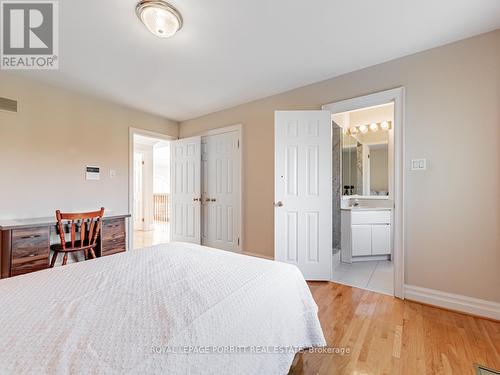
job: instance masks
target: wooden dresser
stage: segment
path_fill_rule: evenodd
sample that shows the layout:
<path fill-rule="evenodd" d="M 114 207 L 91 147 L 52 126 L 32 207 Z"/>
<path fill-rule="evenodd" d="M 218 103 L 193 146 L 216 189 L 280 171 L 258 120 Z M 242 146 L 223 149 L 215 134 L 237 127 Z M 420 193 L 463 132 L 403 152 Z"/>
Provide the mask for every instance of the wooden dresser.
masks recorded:
<path fill-rule="evenodd" d="M 44 269 L 49 267 L 51 237 L 55 239 L 51 242 L 56 242 L 56 222 L 55 218 L 40 218 L 4 221 L 0 221 L 0 277 L 5 278 L 19 275 Z M 96 251 L 97 257 L 110 255 L 126 251 L 127 246 L 126 235 L 126 219 L 131 216 L 125 213 L 120 215 L 110 215 L 103 218 L 101 233 Z"/>

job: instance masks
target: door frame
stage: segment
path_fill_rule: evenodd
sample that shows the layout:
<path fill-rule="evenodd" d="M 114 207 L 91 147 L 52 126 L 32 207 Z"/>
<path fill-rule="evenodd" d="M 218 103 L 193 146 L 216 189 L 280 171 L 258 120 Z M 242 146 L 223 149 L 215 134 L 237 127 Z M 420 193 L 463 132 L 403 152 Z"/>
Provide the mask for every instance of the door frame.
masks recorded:
<path fill-rule="evenodd" d="M 350 111 L 367 107 L 394 102 L 394 157 L 393 170 L 394 185 L 393 200 L 394 204 L 393 211 L 393 219 L 394 246 L 393 250 L 394 260 L 394 295 L 399 298 L 404 299 L 405 251 L 405 225 L 404 216 L 405 208 L 404 204 L 405 200 L 405 183 L 406 151 L 404 143 L 405 127 L 405 87 L 395 88 L 366 95 L 326 104 L 321 109 L 328 110 L 333 114 Z"/>
<path fill-rule="evenodd" d="M 244 201 L 243 199 L 245 191 L 244 178 L 244 159 L 243 155 L 244 149 L 244 135 L 243 128 L 242 124 L 235 124 L 233 125 L 225 126 L 217 128 L 205 130 L 192 135 L 197 136 L 202 136 L 200 137 L 222 134 L 230 132 L 237 132 L 239 141 L 239 158 L 240 176 L 239 180 L 240 188 L 239 195 L 240 207 L 239 228 L 238 228 L 240 243 L 238 247 L 240 253 L 246 252 L 244 250 L 244 234 L 243 230 L 244 226 Z"/>
<path fill-rule="evenodd" d="M 134 157 L 134 153 L 135 149 L 134 144 L 134 135 L 140 135 L 148 137 L 155 138 L 167 141 L 177 140 L 177 137 L 172 136 L 143 129 L 133 127 L 129 127 L 129 157 L 128 180 L 128 211 L 131 216 L 128 222 L 127 226 L 128 232 L 128 250 L 133 250 L 134 238 L 134 228 L 133 224 L 134 220 L 133 215 L 134 215 L 133 208 L 133 197 L 134 191 L 133 187 Z"/>

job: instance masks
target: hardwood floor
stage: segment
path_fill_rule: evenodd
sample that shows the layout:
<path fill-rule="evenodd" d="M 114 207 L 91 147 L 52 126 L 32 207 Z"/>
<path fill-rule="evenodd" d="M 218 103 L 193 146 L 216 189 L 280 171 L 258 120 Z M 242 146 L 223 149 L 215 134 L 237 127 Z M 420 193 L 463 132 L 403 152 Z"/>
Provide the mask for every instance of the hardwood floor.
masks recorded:
<path fill-rule="evenodd" d="M 419 374 L 476 374 L 472 364 L 476 363 L 500 370 L 500 323 L 419 304 L 364 290 L 329 282 L 309 282 L 310 289 L 319 307 L 319 317 L 329 347 L 342 347 L 349 348 L 351 352 L 343 354 L 304 353 L 297 355 L 289 374 Z"/>
<path fill-rule="evenodd" d="M 169 224 L 156 224 L 155 222 L 154 229 L 155 230 L 149 231 L 134 230 L 134 249 L 137 249 L 163 243 L 169 242 Z"/>

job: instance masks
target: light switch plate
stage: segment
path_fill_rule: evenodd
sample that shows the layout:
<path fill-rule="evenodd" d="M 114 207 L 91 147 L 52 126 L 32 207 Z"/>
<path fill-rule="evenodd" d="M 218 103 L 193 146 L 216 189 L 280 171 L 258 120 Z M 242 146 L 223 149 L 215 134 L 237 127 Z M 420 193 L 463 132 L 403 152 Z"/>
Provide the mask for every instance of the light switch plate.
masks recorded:
<path fill-rule="evenodd" d="M 98 166 L 86 166 L 86 180 L 100 180 L 100 167 Z"/>
<path fill-rule="evenodd" d="M 411 162 L 411 170 L 416 171 L 422 170 L 426 170 L 426 159 L 412 159 Z"/>
<path fill-rule="evenodd" d="M 116 176 L 116 170 L 112 169 L 110 169 L 109 174 L 110 178 L 115 178 Z"/>

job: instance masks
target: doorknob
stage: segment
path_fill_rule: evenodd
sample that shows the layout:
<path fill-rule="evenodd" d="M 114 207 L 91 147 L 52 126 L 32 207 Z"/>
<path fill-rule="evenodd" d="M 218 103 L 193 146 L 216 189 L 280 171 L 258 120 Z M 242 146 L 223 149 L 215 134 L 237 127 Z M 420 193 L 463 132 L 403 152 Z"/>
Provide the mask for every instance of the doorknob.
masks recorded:
<path fill-rule="evenodd" d="M 200 201 L 201 203 L 202 199 L 200 198 L 193 198 L 193 201 L 197 202 L 195 201 Z"/>
<path fill-rule="evenodd" d="M 210 198 L 206 198 L 205 200 L 206 202 L 210 202 L 212 200 Z"/>
<path fill-rule="evenodd" d="M 212 202 L 216 202 L 216 199 L 214 198 L 211 199 Z"/>
<path fill-rule="evenodd" d="M 279 201 L 273 204 L 275 205 L 273 206 L 277 207 L 281 207 L 283 206 L 283 202 L 281 201 Z"/>

